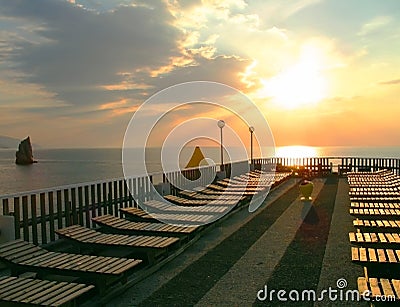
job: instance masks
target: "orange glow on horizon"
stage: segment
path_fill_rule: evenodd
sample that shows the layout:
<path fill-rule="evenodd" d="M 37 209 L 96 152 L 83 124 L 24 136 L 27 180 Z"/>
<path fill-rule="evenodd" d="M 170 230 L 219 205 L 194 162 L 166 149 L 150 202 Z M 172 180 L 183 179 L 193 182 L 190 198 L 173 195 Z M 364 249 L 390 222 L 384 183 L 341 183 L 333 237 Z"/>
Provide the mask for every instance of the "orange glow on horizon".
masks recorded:
<path fill-rule="evenodd" d="M 316 148 L 315 147 L 307 146 L 300 146 L 296 145 L 298 146 L 287 146 L 277 147 L 276 150 L 276 157 L 295 158 L 301 158 L 314 157 L 318 156 L 318 152 Z"/>

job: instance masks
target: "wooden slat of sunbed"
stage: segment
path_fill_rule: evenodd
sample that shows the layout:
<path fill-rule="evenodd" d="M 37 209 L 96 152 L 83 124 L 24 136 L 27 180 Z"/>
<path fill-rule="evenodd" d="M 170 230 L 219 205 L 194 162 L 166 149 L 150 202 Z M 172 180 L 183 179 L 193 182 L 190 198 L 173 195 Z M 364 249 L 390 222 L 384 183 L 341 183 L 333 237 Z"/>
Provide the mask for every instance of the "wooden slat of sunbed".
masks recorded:
<path fill-rule="evenodd" d="M 23 285 L 15 289 L 13 289 L 12 293 L 7 293 L 9 294 L 2 299 L 9 301 L 16 300 L 17 300 L 21 302 L 26 299 L 33 295 L 37 294 L 39 292 L 43 291 L 46 287 L 50 286 L 50 287 L 54 286 L 57 282 L 51 282 L 44 280 L 33 280 L 29 281 Z M 60 287 L 64 287 L 68 285 L 68 283 L 66 282 L 61 282 L 57 285 Z"/>
<path fill-rule="evenodd" d="M 172 230 L 165 228 L 166 224 L 158 223 L 154 223 L 142 222 L 142 223 L 127 221 L 121 226 L 115 226 L 116 223 L 112 223 L 115 221 L 122 220 L 121 218 L 110 216 L 105 222 L 105 219 L 93 218 L 92 220 L 100 225 L 122 231 L 126 230 L 137 231 L 150 231 L 154 232 L 189 233 L 193 232 L 197 227 L 189 227 L 177 226 Z"/>
<path fill-rule="evenodd" d="M 118 275 L 122 273 L 119 269 L 120 267 L 121 266 L 127 269 L 135 267 L 137 265 L 143 261 L 136 259 L 130 259 L 122 258 L 120 259 L 112 257 L 105 257 L 108 258 L 113 258 L 113 261 L 107 263 L 109 264 L 104 268 L 108 268 L 105 272 L 101 266 L 100 269 L 97 265 L 96 267 L 98 259 L 91 258 L 90 261 L 90 265 L 85 266 L 85 270 L 88 272 L 105 273 L 109 274 Z"/>
<path fill-rule="evenodd" d="M 387 261 L 387 259 L 386 254 L 384 249 L 377 249 L 378 259 L 379 262 L 382 263 L 386 263 Z"/>
<path fill-rule="evenodd" d="M 10 281 L 8 282 L 13 284 L 11 286 L 1 289 L 0 301 L 8 301 L 21 302 L 20 296 L 26 293 L 30 294 L 31 293 L 36 294 L 37 292 L 42 290 L 44 285 L 47 284 L 51 286 L 57 283 L 53 281 L 53 282 L 38 280 L 20 278 L 12 277 L 4 279 Z M 11 278 L 15 278 L 16 283 L 12 283 L 10 280 Z M 63 286 L 64 283 L 60 285 Z"/>
<path fill-rule="evenodd" d="M 46 292 L 50 293 L 48 295 L 43 297 L 39 300 L 35 301 L 35 304 L 50 305 L 56 305 L 56 306 L 64 304 L 70 301 L 70 300 L 78 295 L 82 295 L 92 288 L 87 289 L 88 286 L 87 286 L 80 284 L 73 284 L 63 289 L 50 289 Z"/>
<path fill-rule="evenodd" d="M 188 213 L 192 214 L 201 213 L 219 213 L 224 212 L 231 209 L 233 207 L 229 206 L 224 206 L 220 205 L 216 206 L 209 205 L 205 206 L 186 206 L 186 207 L 174 205 L 166 205 L 163 203 L 159 201 L 154 200 L 152 201 L 147 201 L 145 204 L 146 206 L 151 207 L 157 210 L 156 212 L 159 212 L 164 213 L 174 211 L 178 213 Z M 151 205 L 155 203 L 155 206 Z"/>
<path fill-rule="evenodd" d="M 102 293 L 107 287 L 110 284 L 118 281 L 134 268 L 142 262 L 142 260 L 121 258 L 83 255 L 62 253 L 49 252 L 43 249 L 47 256 L 40 256 L 32 259 L 24 256 L 25 260 L 16 262 L 7 258 L 12 256 L 11 254 L 6 257 L 0 256 L 0 259 L 6 261 L 7 265 L 12 265 L 14 270 L 55 274 L 60 275 L 66 275 L 80 277 L 96 284 Z M 13 244 L 16 249 L 20 250 L 20 242 Z M 28 250 L 33 245 L 25 241 Z M 107 262 L 108 266 L 104 267 L 104 262 Z M 0 255 L 2 250 L 2 245 L 0 245 Z M 6 245 L 7 249 L 12 245 Z M 103 261 L 106 259 L 111 261 Z"/>
<path fill-rule="evenodd" d="M 40 250 L 41 249 L 35 246 L 23 246 L 13 250 L 7 251 L 6 253 L 2 253 L 2 255 L 0 256 L 6 257 L 11 260 L 17 259 L 25 256 L 30 255 L 33 253 L 38 253 Z"/>
<path fill-rule="evenodd" d="M 42 259 L 48 259 L 52 257 L 54 257 L 55 253 L 53 252 L 46 252 L 45 250 L 41 250 L 41 254 L 39 255 L 38 255 L 35 253 L 30 254 L 23 257 L 17 258 L 12 260 L 13 262 L 20 263 L 24 262 L 29 264 L 29 263 L 38 261 Z"/>
<path fill-rule="evenodd" d="M 127 236 L 123 236 L 121 237 L 117 235 L 109 234 L 111 235 L 103 235 L 99 233 L 97 233 L 95 237 L 89 240 L 76 240 L 80 243 L 96 244 L 107 245 L 115 245 L 120 244 L 121 241 L 128 241 L 133 239 L 131 237 L 131 239 Z M 68 237 L 71 239 L 75 240 L 75 238 L 73 237 Z"/>
<path fill-rule="evenodd" d="M 109 225 L 111 224 L 106 223 L 98 224 L 100 225 L 110 227 L 114 229 L 132 230 L 136 230 L 138 231 L 143 230 L 143 229 L 147 224 L 147 222 L 143 223 L 142 222 L 138 223 L 136 222 L 132 222 L 134 223 L 127 223 L 121 226 Z"/>
<path fill-rule="evenodd" d="M 392 285 L 391 285 L 389 280 L 384 278 L 381 278 L 380 281 L 381 286 L 383 291 L 383 293 L 386 297 L 389 296 L 395 296 L 395 293 L 393 292 Z"/>
<path fill-rule="evenodd" d="M 400 231 L 400 221 L 398 220 L 363 220 L 357 219 L 353 221 L 353 226 L 357 228 L 370 229 L 381 231 L 396 231 L 397 235 Z M 396 240 L 397 240 L 397 236 L 394 236 Z"/>
<path fill-rule="evenodd" d="M 371 262 L 376 262 L 378 261 L 376 253 L 374 249 L 368 249 L 368 253 L 369 259 Z"/>
<path fill-rule="evenodd" d="M 122 245 L 141 246 L 142 244 L 138 236 L 119 235 L 113 235 L 116 236 L 112 241 L 104 241 L 108 243 L 106 244 L 113 245 Z"/>
<path fill-rule="evenodd" d="M 353 247 L 351 248 L 352 254 L 352 259 L 355 261 L 359 261 L 359 253 L 357 248 Z"/>
<path fill-rule="evenodd" d="M 392 236 L 394 240 L 394 243 L 400 244 L 400 237 L 398 233 L 391 233 Z"/>
<path fill-rule="evenodd" d="M 393 250 L 389 249 L 386 252 L 388 259 L 390 263 L 396 263 L 398 262 L 396 258 L 395 253 Z"/>
<path fill-rule="evenodd" d="M 357 282 L 358 286 L 358 290 L 360 294 L 368 293 L 366 292 L 369 291 L 367 280 L 365 277 L 358 277 Z"/>
<path fill-rule="evenodd" d="M 157 248 L 164 248 L 169 246 L 168 242 L 171 242 L 169 239 L 168 237 L 162 237 L 150 236 L 146 239 L 148 240 L 144 239 L 142 244 L 146 246 L 146 245 L 150 247 L 151 246 L 153 246 Z M 176 242 L 177 239 L 178 241 L 178 238 L 174 238 L 174 239 L 172 242 Z"/>
<path fill-rule="evenodd" d="M 11 304 L 11 300 L 15 304 L 21 304 L 42 305 L 51 306 L 49 305 L 58 306 L 70 302 L 94 288 L 94 286 L 74 283 L 52 281 L 35 279 L 11 277 L 5 277 L 1 279 L 0 290 L 1 295 L 0 300 L 0 304 L 3 305 Z"/>
<path fill-rule="evenodd" d="M 5 243 L 1 248 L 0 255 L 4 256 L 8 256 L 10 252 L 18 251 L 22 250 L 22 251 L 27 249 L 27 246 L 26 246 L 24 241 L 20 240 L 12 241 L 13 244 L 9 244 Z"/>
<path fill-rule="evenodd" d="M 72 256 L 67 261 L 62 264 L 68 263 L 69 265 L 66 270 L 71 271 L 77 271 L 75 272 L 82 271 L 83 266 L 93 263 L 97 263 L 104 258 L 104 257 L 100 256 L 79 255 L 67 254 Z M 62 269 L 65 267 L 60 264 L 48 262 L 44 264 L 39 262 L 36 266 L 46 268 Z M 119 260 L 127 263 L 132 261 L 131 259 L 121 258 Z M 95 273 L 98 272 L 91 269 L 86 269 L 83 271 Z M 112 259 L 115 263 L 115 259 L 119 259 L 113 257 L 106 257 L 105 258 Z M 136 261 L 136 264 L 140 264 L 141 260 L 132 259 Z M 25 265 L 25 263 L 23 262 L 20 264 Z M 112 271 L 111 274 L 115 274 Z"/>
<path fill-rule="evenodd" d="M 361 295 L 369 292 L 371 294 L 370 298 L 374 300 L 378 297 L 381 299 L 383 295 L 388 299 L 391 298 L 395 298 L 396 300 L 400 300 L 400 292 L 398 288 L 400 283 L 400 281 L 396 279 L 391 280 L 384 278 L 379 279 L 377 278 L 371 278 L 367 279 L 366 277 L 359 277 L 357 281 L 358 286 L 358 290 Z"/>
<path fill-rule="evenodd" d="M 133 245 L 140 245 L 141 247 L 145 247 L 147 246 L 146 242 L 151 242 L 152 238 L 151 236 L 134 236 L 136 237 L 129 242 Z"/>
<path fill-rule="evenodd" d="M 16 243 L 14 244 L 6 244 L 1 246 L 0 255 L 0 256 L 5 257 L 9 257 L 11 253 L 12 254 L 23 253 L 27 251 L 28 249 L 32 249 L 36 248 L 37 249 L 38 247 L 31 245 L 27 246 L 25 241 L 19 240 L 15 240 L 17 241 L 12 241 Z"/>
<path fill-rule="evenodd" d="M 148 223 L 149 222 L 131 222 L 127 221 L 127 222 L 116 226 L 115 223 L 110 223 L 107 221 L 106 223 L 102 223 L 98 225 L 106 225 L 114 228 L 123 229 L 127 229 L 132 228 L 130 229 L 140 230 L 144 228 Z M 98 220 L 94 220 L 95 222 Z M 115 219 L 114 216 L 113 218 Z M 118 217 L 117 219 L 119 219 Z"/>
<path fill-rule="evenodd" d="M 129 242 L 135 242 L 135 244 L 140 245 L 140 244 L 137 239 L 137 236 L 120 235 L 116 234 L 99 234 L 99 235 L 96 240 L 91 240 L 90 242 L 103 244 L 108 245 L 122 245 Z"/>
<path fill-rule="evenodd" d="M 100 216 L 92 219 L 98 221 L 100 221 L 106 223 L 115 227 L 120 227 L 127 224 L 130 224 L 129 221 L 122 219 L 115 219 L 115 217 L 111 215 L 103 215 L 105 216 Z"/>
<path fill-rule="evenodd" d="M 360 255 L 359 259 L 360 257 L 360 261 L 367 261 L 367 256 L 366 249 L 364 248 L 360 248 L 359 251 Z"/>
<path fill-rule="evenodd" d="M 127 208 L 120 208 L 120 211 L 126 213 L 124 212 L 129 212 L 129 213 L 137 215 L 141 217 L 151 218 L 151 216 L 145 211 L 141 209 L 134 207 L 131 207 Z"/>
<path fill-rule="evenodd" d="M 12 297 L 15 293 L 32 285 L 36 284 L 35 280 L 26 280 L 21 278 L 21 279 L 14 277 L 14 280 L 9 281 L 6 283 L 1 285 L 0 290 L 0 299 L 7 299 L 8 297 Z M 5 281 L 8 278 L 4 278 Z"/>
<path fill-rule="evenodd" d="M 134 241 L 130 241 L 134 244 L 136 244 L 144 246 L 144 247 L 148 245 L 148 242 L 150 242 L 155 238 L 151 236 L 135 236 L 135 237 Z M 164 238 L 165 240 L 165 237 Z"/>
<path fill-rule="evenodd" d="M 110 257 L 103 257 L 105 258 L 94 262 L 90 262 L 83 264 L 82 263 L 81 269 L 83 270 L 87 270 L 99 272 L 101 273 L 101 270 L 106 267 L 109 268 L 111 267 L 109 266 L 116 265 L 121 263 L 125 263 L 125 260 L 123 259 L 114 258 Z"/>
<path fill-rule="evenodd" d="M 378 221 L 378 225 L 381 227 L 390 227 L 391 224 L 386 220 L 381 220 L 383 221 Z"/>
<path fill-rule="evenodd" d="M 64 263 L 68 263 L 73 261 L 77 258 L 84 255 L 75 254 L 63 253 L 57 253 L 55 252 L 52 257 L 49 257 L 45 259 L 44 258 L 37 261 L 31 262 L 24 262 L 24 264 L 26 264 L 38 266 L 44 266 L 44 267 L 48 266 L 53 267 L 57 266 L 58 267 L 64 264 Z"/>
<path fill-rule="evenodd" d="M 18 247 L 25 246 L 26 249 L 26 242 L 21 239 L 16 239 L 16 240 L 0 244 L 0 256 L 2 256 L 6 253 L 11 250 L 17 249 Z"/>
<path fill-rule="evenodd" d="M 55 231 L 60 235 L 65 237 L 69 239 L 75 240 L 83 244 L 92 244 L 105 245 L 122 248 L 132 247 L 139 248 L 144 248 L 142 247 L 151 248 L 164 248 L 168 246 L 166 242 L 171 242 L 168 244 L 171 244 L 178 241 L 178 238 L 173 238 L 173 240 L 168 240 L 168 237 L 144 236 L 130 236 L 126 235 L 106 234 L 100 233 L 90 229 L 79 226 L 73 226 L 71 233 L 68 228 L 64 231 Z M 163 245 L 159 243 L 164 242 Z M 74 236 L 78 233 L 77 237 Z M 79 232 L 75 231 L 79 229 Z M 85 233 L 88 236 L 84 236 Z"/>
<path fill-rule="evenodd" d="M 394 291 L 398 300 L 400 300 L 400 280 L 394 279 L 392 279 L 391 282 L 393 286 Z"/>
<path fill-rule="evenodd" d="M 170 239 L 172 238 L 167 238 L 167 239 L 159 237 L 154 237 L 151 241 L 146 244 L 153 245 L 159 248 L 164 248 L 168 247 L 168 246 L 176 241 Z M 177 239 L 176 237 L 175 239 Z"/>
<path fill-rule="evenodd" d="M 160 246 L 160 244 L 159 246 L 160 241 L 159 239 L 152 237 L 148 237 L 143 239 L 141 244 L 144 246 L 148 246 L 148 247 L 152 246 L 156 247 L 156 248 Z M 160 240 L 162 241 L 165 241 L 165 239 Z"/>
<path fill-rule="evenodd" d="M 390 220 L 388 221 L 387 221 L 389 225 L 388 227 L 391 227 L 396 228 L 400 226 L 396 223 L 398 222 L 394 220 Z"/>
<path fill-rule="evenodd" d="M 377 233 L 370 233 L 369 236 L 370 234 L 371 241 L 372 243 L 376 243 L 379 242 L 378 237 L 376 234 Z"/>
<path fill-rule="evenodd" d="M 57 267 L 60 269 L 69 269 L 73 268 L 75 264 L 70 262 L 66 262 L 63 264 L 61 264 Z M 80 257 L 77 257 L 75 260 L 75 262 L 85 262 L 87 258 L 86 255 L 80 255 Z M 97 263 L 101 263 L 108 259 L 97 259 Z M 112 260 L 110 261 L 116 261 L 114 260 L 116 259 Z"/>
<path fill-rule="evenodd" d="M 112 273 L 113 274 L 120 274 L 124 271 L 126 267 L 131 268 L 129 267 L 134 267 L 139 263 L 137 262 L 141 260 L 130 259 L 127 259 L 127 263 L 121 262 L 123 263 L 119 263 L 115 262 L 113 264 L 98 270 L 98 272 L 100 272 L 108 274 Z"/>
<path fill-rule="evenodd" d="M 65 228 L 56 230 L 56 233 L 60 235 L 60 236 L 71 237 L 75 238 L 78 240 L 86 241 L 99 236 L 100 235 L 102 235 L 100 233 L 81 226 L 79 226 L 79 231 L 77 231 L 77 227 L 75 226 L 71 226 Z"/>
<path fill-rule="evenodd" d="M 383 233 L 379 233 L 377 234 L 381 243 L 386 243 L 388 242 L 384 234 Z"/>
<path fill-rule="evenodd" d="M 37 265 L 47 267 L 56 267 L 65 263 L 71 261 L 71 256 L 68 254 L 61 254 L 57 255 L 53 258 L 48 259 L 45 261 L 41 261 L 34 264 Z M 74 257 L 76 257 L 75 255 Z"/>
<path fill-rule="evenodd" d="M 162 225 L 165 225 L 161 223 L 149 223 L 145 222 L 147 223 L 143 223 L 137 226 L 140 226 L 136 229 L 142 230 L 153 231 L 161 229 Z"/>
<path fill-rule="evenodd" d="M 97 268 L 107 264 L 111 264 L 117 262 L 117 261 L 122 262 L 126 261 L 127 260 L 123 258 L 105 257 L 101 256 L 101 257 L 89 255 L 81 255 L 81 257 L 78 257 L 74 259 L 71 263 L 67 264 L 65 268 L 71 270 L 78 268 L 80 270 L 87 272 L 98 272 Z"/>
<path fill-rule="evenodd" d="M 369 278 L 369 282 L 370 286 L 371 294 L 373 297 L 381 296 L 381 292 L 379 288 L 378 279 L 376 278 Z"/>

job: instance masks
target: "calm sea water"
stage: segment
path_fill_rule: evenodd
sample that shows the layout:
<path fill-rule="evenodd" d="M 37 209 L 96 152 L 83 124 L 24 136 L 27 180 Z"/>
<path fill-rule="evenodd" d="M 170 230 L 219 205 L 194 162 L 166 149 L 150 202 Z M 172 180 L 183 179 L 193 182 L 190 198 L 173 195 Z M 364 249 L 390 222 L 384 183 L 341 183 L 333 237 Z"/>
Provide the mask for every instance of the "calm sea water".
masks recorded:
<path fill-rule="evenodd" d="M 53 187 L 63 185 L 115 178 L 123 176 L 121 157 L 121 149 L 36 149 L 34 154 L 39 163 L 28 166 L 19 166 L 14 163 L 15 155 L 15 150 L 0 150 L 0 195 Z M 400 147 L 382 147 L 378 148 L 368 147 L 363 148 L 359 147 L 277 147 L 276 156 L 291 156 L 295 157 L 316 156 L 347 156 L 370 157 L 400 157 Z M 160 151 L 156 149 L 151 149 L 146 156 L 146 160 L 149 172 L 161 171 L 161 165 L 159 161 Z M 202 148 L 204 155 L 209 158 L 219 162 L 219 148 Z M 192 149 L 183 151 L 181 161 L 189 161 Z"/>

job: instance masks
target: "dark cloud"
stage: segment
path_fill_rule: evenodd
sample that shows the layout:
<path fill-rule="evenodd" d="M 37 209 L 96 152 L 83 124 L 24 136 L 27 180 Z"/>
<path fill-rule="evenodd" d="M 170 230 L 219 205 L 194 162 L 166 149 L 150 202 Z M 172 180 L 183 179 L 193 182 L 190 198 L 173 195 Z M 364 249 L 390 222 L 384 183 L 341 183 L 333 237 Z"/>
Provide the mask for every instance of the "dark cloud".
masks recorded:
<path fill-rule="evenodd" d="M 50 116 L 60 113 L 74 117 L 78 114 L 97 114 L 103 104 L 124 100 L 129 102 L 120 108 L 128 109 L 143 102 L 154 93 L 169 86 L 183 82 L 202 80 L 221 82 L 240 89 L 243 87 L 239 73 L 244 71 L 250 62 L 231 55 L 219 55 L 212 58 L 183 49 L 181 45 L 185 34 L 173 25 L 175 20 L 165 4 L 161 1 L 136 1 L 134 6 L 115 1 L 109 3 L 98 1 L 76 1 L 78 5 L 74 5 L 66 1 L 44 0 L 18 0 L 12 1 L 0 0 L 0 17 L 5 16 L 21 26 L 13 30 L 7 29 L 4 42 L 0 41 L 0 50 L 7 50 L 6 58 L 18 75 L 18 83 L 37 84 L 54 97 L 54 106 L 64 105 L 51 110 L 51 106 L 31 112 L 44 112 Z M 181 5 L 189 7 L 200 1 L 184 1 Z M 109 112 L 102 109 L 100 113 Z"/>
<path fill-rule="evenodd" d="M 125 71 L 134 72 L 143 68 L 152 69 L 168 64 L 169 58 L 178 55 L 177 41 L 181 34 L 177 29 L 170 25 L 171 17 L 166 9 L 160 5 L 152 9 L 140 6 L 136 7 L 120 7 L 115 10 L 100 14 L 77 7 L 65 2 L 49 0 L 33 1 L 1 1 L 0 13 L 5 16 L 12 16 L 24 19 L 27 24 L 34 23 L 44 25 L 33 32 L 47 39 L 47 42 L 38 43 L 25 40 L 15 42 L 15 47 L 11 59 L 26 76 L 23 81 L 33 83 L 44 84 L 49 91 L 58 93 L 59 97 L 72 103 L 79 103 L 84 99 L 96 102 L 104 92 L 95 88 L 101 85 L 121 83 L 123 77 L 117 73 Z M 102 97 L 106 101 L 112 97 Z"/>

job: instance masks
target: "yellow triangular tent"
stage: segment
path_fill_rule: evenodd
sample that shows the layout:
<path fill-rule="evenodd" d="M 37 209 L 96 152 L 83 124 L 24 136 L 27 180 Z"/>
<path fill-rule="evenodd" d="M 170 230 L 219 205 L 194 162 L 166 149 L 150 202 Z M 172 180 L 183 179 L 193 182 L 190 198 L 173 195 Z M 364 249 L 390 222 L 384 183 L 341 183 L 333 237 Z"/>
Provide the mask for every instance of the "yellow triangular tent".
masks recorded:
<path fill-rule="evenodd" d="M 206 161 L 204 156 L 199 146 L 195 146 L 197 147 L 195 148 L 191 158 L 186 167 L 187 168 L 192 168 L 200 166 L 200 162 L 202 165 L 208 165 L 207 161 Z M 204 162 L 201 162 L 202 161 Z"/>

